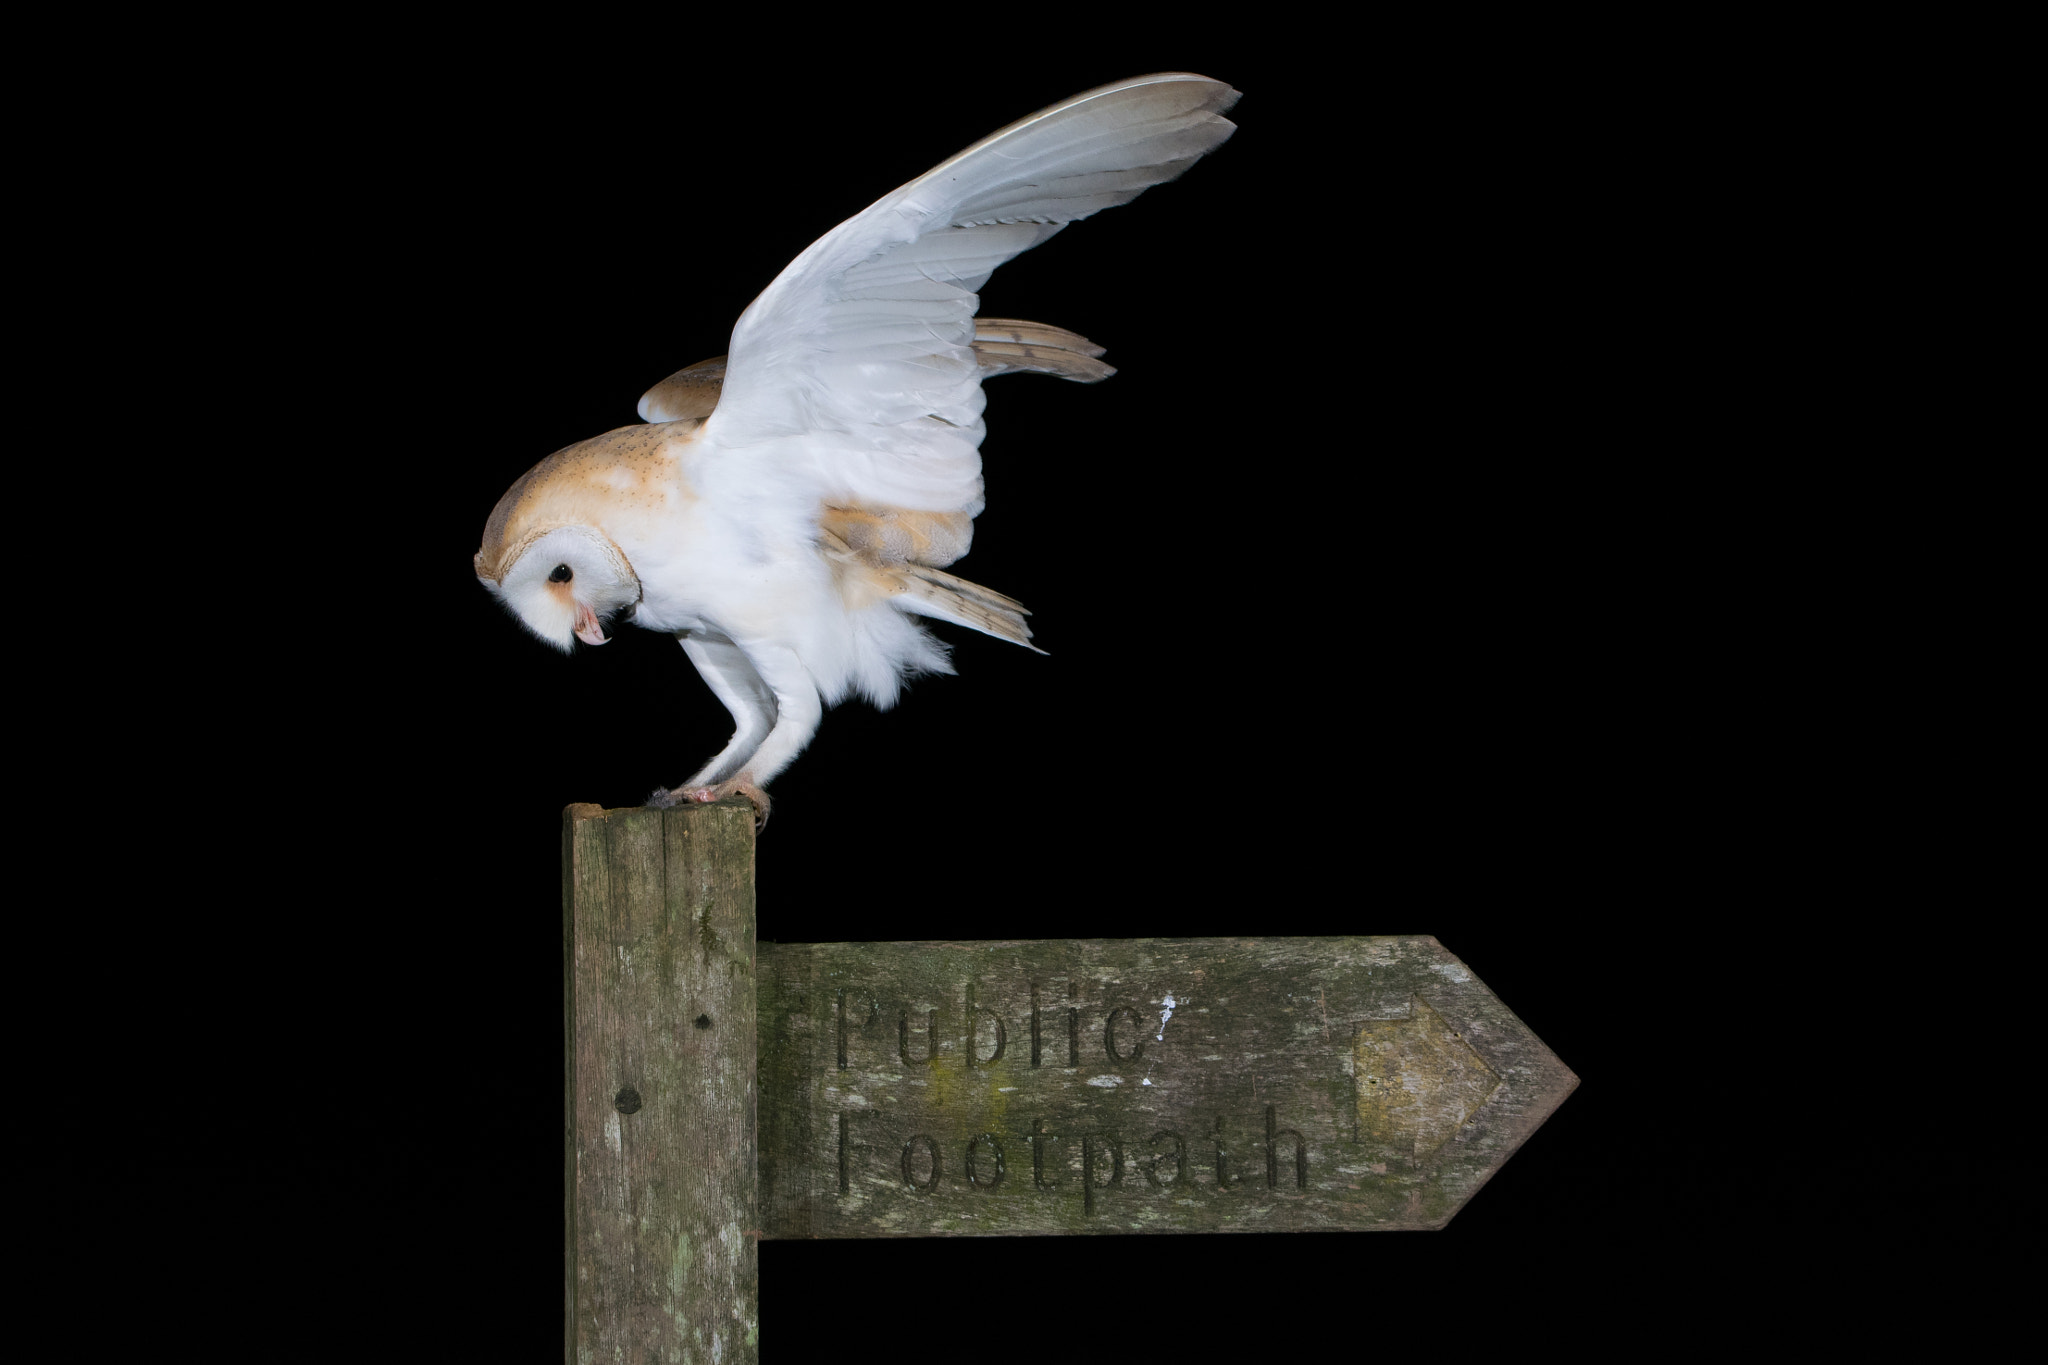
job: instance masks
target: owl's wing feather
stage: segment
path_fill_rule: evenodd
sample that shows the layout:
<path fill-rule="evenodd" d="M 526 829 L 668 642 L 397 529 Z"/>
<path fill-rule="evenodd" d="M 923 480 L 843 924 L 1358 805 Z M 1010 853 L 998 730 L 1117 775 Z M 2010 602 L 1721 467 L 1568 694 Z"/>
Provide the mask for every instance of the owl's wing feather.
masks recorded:
<path fill-rule="evenodd" d="M 841 224 L 799 255 L 744 312 L 733 332 L 722 392 L 700 440 L 708 458 L 737 454 L 774 463 L 779 478 L 795 478 L 828 502 L 980 513 L 981 368 L 973 349 L 977 292 L 996 267 L 1075 222 L 1178 176 L 1235 130 L 1222 115 L 1239 97 L 1229 86 L 1204 77 L 1171 72 L 1113 83 L 1053 105 L 984 139 Z"/>
<path fill-rule="evenodd" d="M 728 358 L 722 355 L 686 367 L 669 376 L 643 394 L 637 406 L 638 415 L 648 423 L 663 423 L 691 418 L 709 418 L 719 400 Z"/>
<path fill-rule="evenodd" d="M 1115 374 L 1115 369 L 1099 359 L 1105 349 L 1070 331 L 1040 323 L 1011 319 L 975 318 L 972 348 L 983 379 L 1011 372 L 1039 372 L 1082 383 L 1096 383 Z"/>
<path fill-rule="evenodd" d="M 1099 360 L 1104 348 L 1073 332 L 1050 325 L 1015 319 L 975 318 L 972 349 L 983 378 L 1022 372 L 1049 374 L 1075 382 L 1093 383 L 1114 375 L 1115 368 Z M 651 387 L 639 400 L 637 411 L 644 422 L 663 423 L 692 418 L 708 418 L 718 403 L 728 358 L 722 355 L 689 365 Z"/>

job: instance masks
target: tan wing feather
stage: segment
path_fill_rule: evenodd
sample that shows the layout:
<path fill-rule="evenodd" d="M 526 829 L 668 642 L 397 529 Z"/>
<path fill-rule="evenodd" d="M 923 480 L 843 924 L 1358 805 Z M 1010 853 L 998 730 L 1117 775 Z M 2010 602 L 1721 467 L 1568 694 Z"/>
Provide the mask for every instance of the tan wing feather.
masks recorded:
<path fill-rule="evenodd" d="M 643 420 L 652 423 L 667 422 L 692 418 L 708 418 L 716 407 L 727 368 L 727 356 L 720 355 L 691 365 L 671 375 L 648 390 L 639 401 L 638 411 Z"/>
<path fill-rule="evenodd" d="M 1074 382 L 1095 383 L 1112 376 L 1116 369 L 1099 360 L 1104 348 L 1075 333 L 1045 324 L 1013 319 L 976 318 L 973 350 L 984 378 L 1004 373 L 1027 372 L 1051 374 Z"/>
<path fill-rule="evenodd" d="M 932 512 L 887 508 L 827 506 L 820 524 L 843 540 L 854 553 L 877 565 L 921 564 L 933 567 L 948 565 L 967 553 L 972 537 L 972 519 L 964 512 Z"/>

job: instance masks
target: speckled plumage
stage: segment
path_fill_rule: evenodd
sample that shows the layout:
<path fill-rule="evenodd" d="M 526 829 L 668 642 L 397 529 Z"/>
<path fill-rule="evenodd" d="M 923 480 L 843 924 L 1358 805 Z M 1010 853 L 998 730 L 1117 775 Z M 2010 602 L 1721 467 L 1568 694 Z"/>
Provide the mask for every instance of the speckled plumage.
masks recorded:
<path fill-rule="evenodd" d="M 979 287 L 998 265 L 1078 220 L 1176 177 L 1230 135 L 1235 90 L 1201 76 L 1170 74 L 1137 78 L 1088 91 L 1009 126 L 878 201 L 807 248 L 741 315 L 727 355 L 689 367 L 652 388 L 639 403 L 644 425 L 623 427 L 555 452 L 514 484 L 491 514 L 474 565 L 480 581 L 538 636 L 562 649 L 604 642 L 607 619 L 673 634 L 737 723 L 732 742 L 682 785 L 654 793 L 652 805 L 746 794 L 766 817 L 766 785 L 811 740 L 824 708 L 855 692 L 886 708 L 908 675 L 952 671 L 943 648 L 914 618 L 944 619 L 1031 647 L 1021 604 L 943 570 L 967 552 L 981 504 L 982 379 L 1021 370 L 1093 383 L 1113 373 L 1086 339 L 1040 323 L 974 317 Z"/>

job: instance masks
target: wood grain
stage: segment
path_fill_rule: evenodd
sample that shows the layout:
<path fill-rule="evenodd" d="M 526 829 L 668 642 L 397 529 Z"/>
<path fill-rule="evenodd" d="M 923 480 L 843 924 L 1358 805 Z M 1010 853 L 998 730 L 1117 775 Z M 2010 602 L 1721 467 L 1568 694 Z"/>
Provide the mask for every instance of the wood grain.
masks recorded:
<path fill-rule="evenodd" d="M 566 1359 L 574 1365 L 590 1361 L 757 1360 L 756 1069 L 754 819 L 751 805 L 736 801 L 668 810 L 568 807 L 563 817 L 565 1074 Z"/>
<path fill-rule="evenodd" d="M 1468 969 L 1431 937 L 762 944 L 760 954 L 762 1228 L 771 1237 L 857 1237 L 1441 1228 L 1576 1085 L 1577 1079 Z"/>

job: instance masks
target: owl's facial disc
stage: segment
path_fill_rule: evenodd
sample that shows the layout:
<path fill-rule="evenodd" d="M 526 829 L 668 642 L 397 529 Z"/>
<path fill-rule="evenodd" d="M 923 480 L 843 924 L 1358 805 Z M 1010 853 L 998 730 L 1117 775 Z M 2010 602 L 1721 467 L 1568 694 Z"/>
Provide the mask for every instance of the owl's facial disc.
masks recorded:
<path fill-rule="evenodd" d="M 594 646 L 608 643 L 605 618 L 631 613 L 640 598 L 640 585 L 630 566 L 614 544 L 592 528 L 574 525 L 554 528 L 523 547 L 500 580 L 484 580 L 530 631 L 559 650 L 572 650 L 577 639 Z"/>

